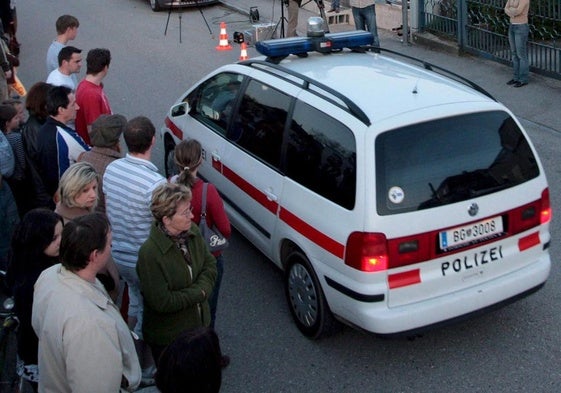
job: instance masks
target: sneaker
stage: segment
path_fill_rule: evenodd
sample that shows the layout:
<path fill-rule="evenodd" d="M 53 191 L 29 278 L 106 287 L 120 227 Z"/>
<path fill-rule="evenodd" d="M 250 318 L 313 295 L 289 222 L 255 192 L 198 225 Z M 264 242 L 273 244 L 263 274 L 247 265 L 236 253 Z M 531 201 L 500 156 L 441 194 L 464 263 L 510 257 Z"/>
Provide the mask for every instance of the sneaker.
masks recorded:
<path fill-rule="evenodd" d="M 518 81 L 514 79 L 509 80 L 506 84 L 509 85 L 513 85 L 517 83 Z"/>
<path fill-rule="evenodd" d="M 517 81 L 513 86 L 513 87 L 518 88 L 522 87 L 528 84 L 527 82 L 523 82 Z"/>

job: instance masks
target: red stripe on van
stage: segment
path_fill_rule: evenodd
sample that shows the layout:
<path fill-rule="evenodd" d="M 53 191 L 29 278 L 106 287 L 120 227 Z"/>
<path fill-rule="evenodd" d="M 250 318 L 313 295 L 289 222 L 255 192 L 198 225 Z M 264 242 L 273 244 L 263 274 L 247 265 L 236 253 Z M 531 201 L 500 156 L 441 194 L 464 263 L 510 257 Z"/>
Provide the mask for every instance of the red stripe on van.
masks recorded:
<path fill-rule="evenodd" d="M 228 167 L 222 164 L 222 175 L 224 176 L 233 183 L 244 192 L 276 216 L 279 207 L 278 203 L 267 198 L 265 194 L 256 188 L 234 172 Z"/>
<path fill-rule="evenodd" d="M 279 214 L 279 218 L 288 225 L 303 236 L 337 257 L 343 259 L 344 255 L 344 245 L 331 238 L 313 227 L 286 209 L 281 207 Z M 228 167 L 219 163 L 213 161 L 213 168 L 218 171 L 224 176 L 252 198 L 263 206 L 272 213 L 276 215 L 279 207 L 278 203 L 269 200 L 266 195 L 254 187 Z"/>
<path fill-rule="evenodd" d="M 416 269 L 414 270 L 388 275 L 388 283 L 390 289 L 394 289 L 407 286 L 416 284 L 421 283 L 420 273 L 420 269 Z"/>
<path fill-rule="evenodd" d="M 165 122 L 165 124 L 175 136 L 181 140 L 183 140 L 183 134 L 182 130 L 175 125 L 170 119 L 169 117 L 166 117 Z"/>
<path fill-rule="evenodd" d="M 523 251 L 539 244 L 540 244 L 539 232 L 536 232 L 521 238 L 518 241 L 518 246 L 520 251 Z"/>
<path fill-rule="evenodd" d="M 344 245 L 338 242 L 319 231 L 292 213 L 281 206 L 280 213 L 280 219 L 285 222 L 285 223 L 310 240 L 337 257 L 342 259 L 344 256 Z"/>

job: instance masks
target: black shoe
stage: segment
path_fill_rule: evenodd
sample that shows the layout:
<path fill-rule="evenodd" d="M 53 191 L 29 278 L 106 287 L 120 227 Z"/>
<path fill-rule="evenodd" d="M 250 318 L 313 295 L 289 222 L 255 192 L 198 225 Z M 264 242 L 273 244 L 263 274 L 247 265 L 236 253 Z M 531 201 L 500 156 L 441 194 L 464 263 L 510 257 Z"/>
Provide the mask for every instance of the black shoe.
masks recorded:
<path fill-rule="evenodd" d="M 523 82 L 517 81 L 513 86 L 513 87 L 518 88 L 522 87 L 528 84 L 527 82 Z"/>
<path fill-rule="evenodd" d="M 328 12 L 329 13 L 334 12 L 337 10 L 333 8 L 332 8 L 326 12 Z"/>
<path fill-rule="evenodd" d="M 518 83 L 518 81 L 514 79 L 509 80 L 506 84 L 509 85 L 513 85 L 517 83 Z"/>
<path fill-rule="evenodd" d="M 230 357 L 226 355 L 222 355 L 220 361 L 220 365 L 222 369 L 227 368 L 230 363 Z"/>

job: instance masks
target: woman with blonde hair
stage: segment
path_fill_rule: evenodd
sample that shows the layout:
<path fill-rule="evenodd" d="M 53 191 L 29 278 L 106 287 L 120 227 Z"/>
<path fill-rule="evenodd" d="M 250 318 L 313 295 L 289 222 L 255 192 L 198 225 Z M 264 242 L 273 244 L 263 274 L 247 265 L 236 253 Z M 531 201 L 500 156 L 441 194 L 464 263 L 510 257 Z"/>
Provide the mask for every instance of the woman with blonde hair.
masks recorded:
<path fill-rule="evenodd" d="M 175 162 L 179 171 L 179 175 L 171 180 L 185 185 L 191 188 L 192 194 L 192 199 L 191 203 L 193 215 L 193 220 L 198 226 L 202 219 L 202 212 L 203 190 L 205 183 L 198 176 L 198 171 L 203 162 L 201 143 L 195 139 L 191 139 L 180 142 L 174 149 Z M 206 213 L 205 217 L 207 226 L 211 228 L 215 227 L 228 240 L 231 235 L 231 227 L 230 222 L 224 208 L 223 202 L 217 190 L 214 185 L 210 183 L 206 183 Z M 217 264 L 217 277 L 213 292 L 209 300 L 211 312 L 211 327 L 214 327 L 215 323 L 218 298 L 224 269 L 224 258 L 221 251 L 217 251 L 212 254 L 216 258 Z"/>
<path fill-rule="evenodd" d="M 98 187 L 99 175 L 91 164 L 84 162 L 78 162 L 69 166 L 60 179 L 58 189 L 55 196 L 56 202 L 55 212 L 61 216 L 65 223 L 81 216 L 94 212 L 98 202 Z M 105 271 L 96 276 L 102 283 L 111 297 L 115 302 L 118 297 L 120 289 L 119 282 L 119 273 L 112 257 L 107 264 Z"/>
<path fill-rule="evenodd" d="M 80 162 L 71 165 L 64 173 L 60 179 L 58 189 L 55 197 L 57 201 L 55 211 L 64 218 L 65 223 L 77 217 L 93 212 L 98 202 L 98 184 L 99 176 L 91 164 L 84 162 Z"/>
<path fill-rule="evenodd" d="M 145 342 L 150 346 L 156 365 L 163 350 L 186 329 L 210 325 L 209 297 L 212 292 L 216 276 L 216 262 L 207 247 L 197 226 L 192 224 L 193 215 L 191 211 L 191 192 L 188 187 L 180 184 L 166 183 L 158 187 L 153 193 L 151 204 L 151 211 L 154 219 L 149 236 L 140 249 L 136 267 L 143 296 L 144 309 L 142 330 Z"/>

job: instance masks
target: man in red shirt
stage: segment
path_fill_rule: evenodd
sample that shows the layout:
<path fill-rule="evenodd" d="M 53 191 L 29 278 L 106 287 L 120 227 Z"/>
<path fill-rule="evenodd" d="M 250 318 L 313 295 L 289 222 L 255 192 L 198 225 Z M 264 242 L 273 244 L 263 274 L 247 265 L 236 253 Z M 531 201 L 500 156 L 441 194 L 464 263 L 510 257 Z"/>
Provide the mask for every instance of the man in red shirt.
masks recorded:
<path fill-rule="evenodd" d="M 109 49 L 96 48 L 89 51 L 86 58 L 87 66 L 86 76 L 79 84 L 76 90 L 76 101 L 80 108 L 77 113 L 75 124 L 77 133 L 83 138 L 85 142 L 91 145 L 89 134 L 91 130 L 91 125 L 101 114 L 112 114 L 111 108 L 108 99 L 103 90 L 103 80 L 108 72 L 111 56 Z"/>

